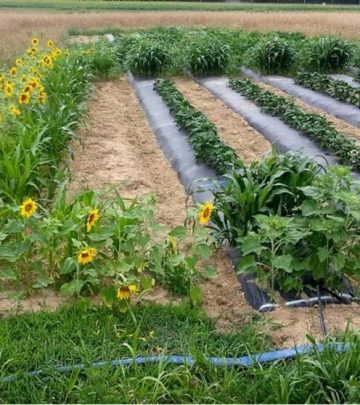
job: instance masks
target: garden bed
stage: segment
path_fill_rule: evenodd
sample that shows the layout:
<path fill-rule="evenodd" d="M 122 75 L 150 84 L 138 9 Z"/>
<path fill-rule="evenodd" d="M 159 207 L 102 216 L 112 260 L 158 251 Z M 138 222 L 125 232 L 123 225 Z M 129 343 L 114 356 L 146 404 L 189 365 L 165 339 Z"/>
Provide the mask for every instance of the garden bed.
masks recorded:
<path fill-rule="evenodd" d="M 360 126 L 360 117 L 359 110 L 357 107 L 340 102 L 326 95 L 305 88 L 294 83 L 293 79 L 281 76 L 262 76 L 247 68 L 242 68 L 242 73 L 254 79 L 259 80 L 274 87 L 298 98 L 308 104 L 316 108 L 318 108 L 359 128 Z"/>

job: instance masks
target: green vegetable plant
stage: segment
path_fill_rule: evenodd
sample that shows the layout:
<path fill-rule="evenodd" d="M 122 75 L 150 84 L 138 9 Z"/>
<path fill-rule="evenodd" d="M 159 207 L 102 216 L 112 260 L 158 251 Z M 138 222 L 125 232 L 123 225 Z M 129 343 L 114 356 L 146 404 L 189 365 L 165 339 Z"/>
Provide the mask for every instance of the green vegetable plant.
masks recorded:
<path fill-rule="evenodd" d="M 164 43 L 152 41 L 145 38 L 135 43 L 129 50 L 126 56 L 125 66 L 135 75 L 148 76 L 156 76 L 165 70 L 172 62 L 173 58 L 169 47 L 166 47 Z"/>
<path fill-rule="evenodd" d="M 184 130 L 188 135 L 190 143 L 198 160 L 205 163 L 210 167 L 214 169 L 220 174 L 225 173 L 234 167 L 238 165 L 238 159 L 234 150 L 222 142 L 218 135 L 215 125 L 209 121 L 207 117 L 191 105 L 176 88 L 170 80 L 158 79 L 155 83 L 154 88 L 165 101 L 180 128 Z"/>
<path fill-rule="evenodd" d="M 343 167 L 334 167 L 329 169 L 328 173 L 318 174 L 311 185 L 300 188 L 305 197 L 292 217 L 287 217 L 276 215 L 259 215 L 255 217 L 258 227 L 256 232 L 252 231 L 238 239 L 243 255 L 239 265 L 239 272 L 256 272 L 260 281 L 269 284 L 272 290 L 276 285 L 285 291 L 293 290 L 301 291 L 305 280 L 318 283 L 321 287 L 333 291 L 338 291 L 344 276 L 352 277 L 360 275 L 360 250 L 359 246 L 360 236 L 360 184 L 352 179 L 348 169 Z"/>
<path fill-rule="evenodd" d="M 292 42 L 280 37 L 273 37 L 275 38 L 265 39 L 249 50 L 247 58 L 249 64 L 262 72 L 262 73 L 269 74 L 285 73 L 289 71 L 293 68 L 296 58 L 296 54 L 295 47 Z"/>
<path fill-rule="evenodd" d="M 260 214 L 289 216 L 293 215 L 305 197 L 300 187 L 311 185 L 320 168 L 310 158 L 304 158 L 301 154 L 289 152 L 285 154 L 274 153 L 257 162 L 253 162 L 249 167 L 244 165 L 238 170 L 225 176 L 226 182 L 218 185 L 214 192 L 215 198 L 214 203 L 215 209 L 212 215 L 212 222 L 216 230 L 216 236 L 219 241 L 227 243 L 236 247 L 238 238 L 252 231 L 256 231 L 258 226 L 255 217 Z"/>
<path fill-rule="evenodd" d="M 321 37 L 323 38 L 312 39 L 305 43 L 302 49 L 302 51 L 299 57 L 299 66 L 316 71 L 325 72 L 334 72 L 342 70 L 348 65 L 352 58 L 353 54 L 353 50 L 351 44 L 347 41 L 338 37 Z"/>
<path fill-rule="evenodd" d="M 230 47 L 218 40 L 215 36 L 209 35 L 198 35 L 188 43 L 185 50 L 186 68 L 187 70 L 196 75 L 217 75 L 223 73 L 227 66 L 229 61 Z"/>
<path fill-rule="evenodd" d="M 353 140 L 338 132 L 328 120 L 318 114 L 303 112 L 290 98 L 279 96 L 268 90 L 263 90 L 255 83 L 248 79 L 239 80 L 237 79 L 229 81 L 229 86 L 262 108 L 263 111 L 272 115 L 278 117 L 291 127 L 305 134 L 317 142 L 319 146 L 328 150 L 339 158 L 340 163 L 351 166 L 355 170 L 360 170 L 360 149 Z"/>
<path fill-rule="evenodd" d="M 315 72 L 300 72 L 296 77 L 296 83 L 303 86 L 326 94 L 336 99 L 353 105 L 360 108 L 360 88 L 355 88 L 344 81 L 340 80 L 334 79 L 324 74 L 319 73 Z"/>

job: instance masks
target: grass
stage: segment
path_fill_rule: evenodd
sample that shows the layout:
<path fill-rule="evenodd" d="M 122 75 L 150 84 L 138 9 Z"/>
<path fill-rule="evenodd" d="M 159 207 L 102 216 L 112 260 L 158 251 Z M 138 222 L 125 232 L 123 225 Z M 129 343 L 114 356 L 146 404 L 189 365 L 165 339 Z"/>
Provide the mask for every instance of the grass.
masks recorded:
<path fill-rule="evenodd" d="M 0 8 L 24 8 L 49 9 L 67 11 L 96 11 L 100 10 L 141 11 L 243 11 L 256 12 L 279 11 L 330 11 L 334 12 L 345 11 L 359 11 L 358 5 L 330 5 L 324 6 L 320 4 L 294 4 L 244 3 L 199 2 L 175 1 L 95 1 L 83 0 L 79 1 L 68 0 L 64 1 L 54 0 L 17 0 L 13 1 L 5 0 L 0 0 Z"/>
<path fill-rule="evenodd" d="M 261 367 L 257 366 L 247 369 L 224 367 L 215 368 L 204 361 L 202 356 L 238 356 L 270 349 L 269 339 L 261 333 L 262 318 L 253 318 L 242 327 L 237 327 L 230 333 L 217 332 L 214 325 L 199 309 L 191 308 L 184 303 L 178 306 L 163 306 L 151 303 L 134 307 L 133 315 L 114 313 L 103 307 L 93 306 L 85 299 L 72 306 L 66 306 L 55 312 L 44 312 L 24 315 L 3 319 L 0 325 L 1 367 L 1 376 L 42 368 L 45 373 L 40 377 L 26 377 L 19 374 L 18 381 L 0 385 L 0 402 L 15 402 L 124 403 L 213 403 L 266 402 L 271 403 L 306 402 L 358 402 L 360 398 L 360 339 L 356 335 L 346 337 L 354 346 L 348 353 L 338 354 L 330 350 L 290 361 L 284 361 Z M 176 366 L 163 363 L 141 366 L 77 370 L 67 374 L 61 374 L 53 370 L 53 366 L 80 363 L 88 364 L 98 360 L 109 360 L 138 355 L 160 353 L 192 354 L 198 361 L 195 366 Z"/>

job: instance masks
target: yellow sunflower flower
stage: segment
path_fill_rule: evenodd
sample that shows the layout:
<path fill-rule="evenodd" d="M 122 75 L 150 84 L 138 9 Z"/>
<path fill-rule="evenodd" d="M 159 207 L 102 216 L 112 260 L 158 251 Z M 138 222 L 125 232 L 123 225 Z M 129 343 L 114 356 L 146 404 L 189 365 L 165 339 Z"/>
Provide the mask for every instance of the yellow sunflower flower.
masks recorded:
<path fill-rule="evenodd" d="M 10 75 L 12 76 L 16 76 L 17 72 L 17 71 L 16 67 L 12 67 L 10 70 Z"/>
<path fill-rule="evenodd" d="M 35 78 L 32 78 L 28 83 L 28 85 L 32 87 L 32 89 L 36 89 L 39 85 L 39 81 Z"/>
<path fill-rule="evenodd" d="M 213 208 L 213 204 L 210 202 L 205 202 L 201 207 L 199 213 L 198 212 L 198 217 L 200 224 L 205 225 L 207 225 L 209 222 Z"/>
<path fill-rule="evenodd" d="M 10 82 L 9 82 L 4 86 L 5 94 L 9 97 L 11 97 L 13 93 L 14 87 L 14 85 Z"/>
<path fill-rule="evenodd" d="M 4 82 L 5 80 L 5 75 L 4 74 L 0 74 L 0 83 Z"/>
<path fill-rule="evenodd" d="M 35 37 L 33 39 L 32 37 L 31 43 L 33 47 L 35 47 L 39 45 L 39 39 Z"/>
<path fill-rule="evenodd" d="M 44 104 L 46 102 L 47 98 L 47 94 L 43 91 L 41 91 L 38 96 L 37 99 L 40 104 Z"/>
<path fill-rule="evenodd" d="M 86 228 L 87 232 L 90 232 L 92 228 L 98 220 L 100 216 L 99 214 L 99 210 L 97 209 L 93 209 L 89 214 L 86 221 Z"/>
<path fill-rule="evenodd" d="M 50 48 L 53 48 L 54 47 L 54 43 L 50 38 L 47 42 L 47 46 Z"/>
<path fill-rule="evenodd" d="M 35 201 L 30 198 L 29 198 L 25 200 L 24 200 L 20 207 L 20 213 L 22 217 L 27 218 L 31 217 L 37 210 L 37 205 Z"/>
<path fill-rule="evenodd" d="M 10 113 L 15 117 L 21 115 L 21 111 L 14 105 L 10 105 L 9 110 Z"/>
<path fill-rule="evenodd" d="M 129 299 L 131 296 L 136 294 L 138 290 L 136 285 L 134 284 L 129 284 L 131 285 L 122 286 L 118 288 L 117 293 L 117 298 L 120 300 Z"/>
<path fill-rule="evenodd" d="M 25 104 L 25 105 L 29 104 L 30 98 L 30 94 L 27 92 L 25 92 L 21 94 L 18 101 L 19 101 L 19 104 Z"/>
<path fill-rule="evenodd" d="M 17 58 L 15 63 L 17 67 L 19 67 L 23 65 L 23 61 L 22 58 Z"/>
<path fill-rule="evenodd" d="M 89 248 L 84 248 L 78 255 L 77 259 L 79 264 L 85 264 L 89 263 L 93 261 L 97 253 L 97 251 L 96 249 L 92 247 L 87 247 Z"/>

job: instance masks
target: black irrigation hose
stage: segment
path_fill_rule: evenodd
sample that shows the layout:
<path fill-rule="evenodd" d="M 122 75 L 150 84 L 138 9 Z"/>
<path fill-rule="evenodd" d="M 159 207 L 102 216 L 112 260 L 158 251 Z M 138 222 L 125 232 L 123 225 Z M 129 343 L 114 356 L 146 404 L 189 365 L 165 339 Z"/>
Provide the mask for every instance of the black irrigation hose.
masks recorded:
<path fill-rule="evenodd" d="M 324 336 L 328 335 L 327 334 L 327 329 L 325 323 L 324 315 L 323 310 L 323 304 L 321 298 L 321 288 L 320 284 L 317 284 L 317 291 L 318 301 L 319 307 L 320 321 L 321 330 Z"/>

